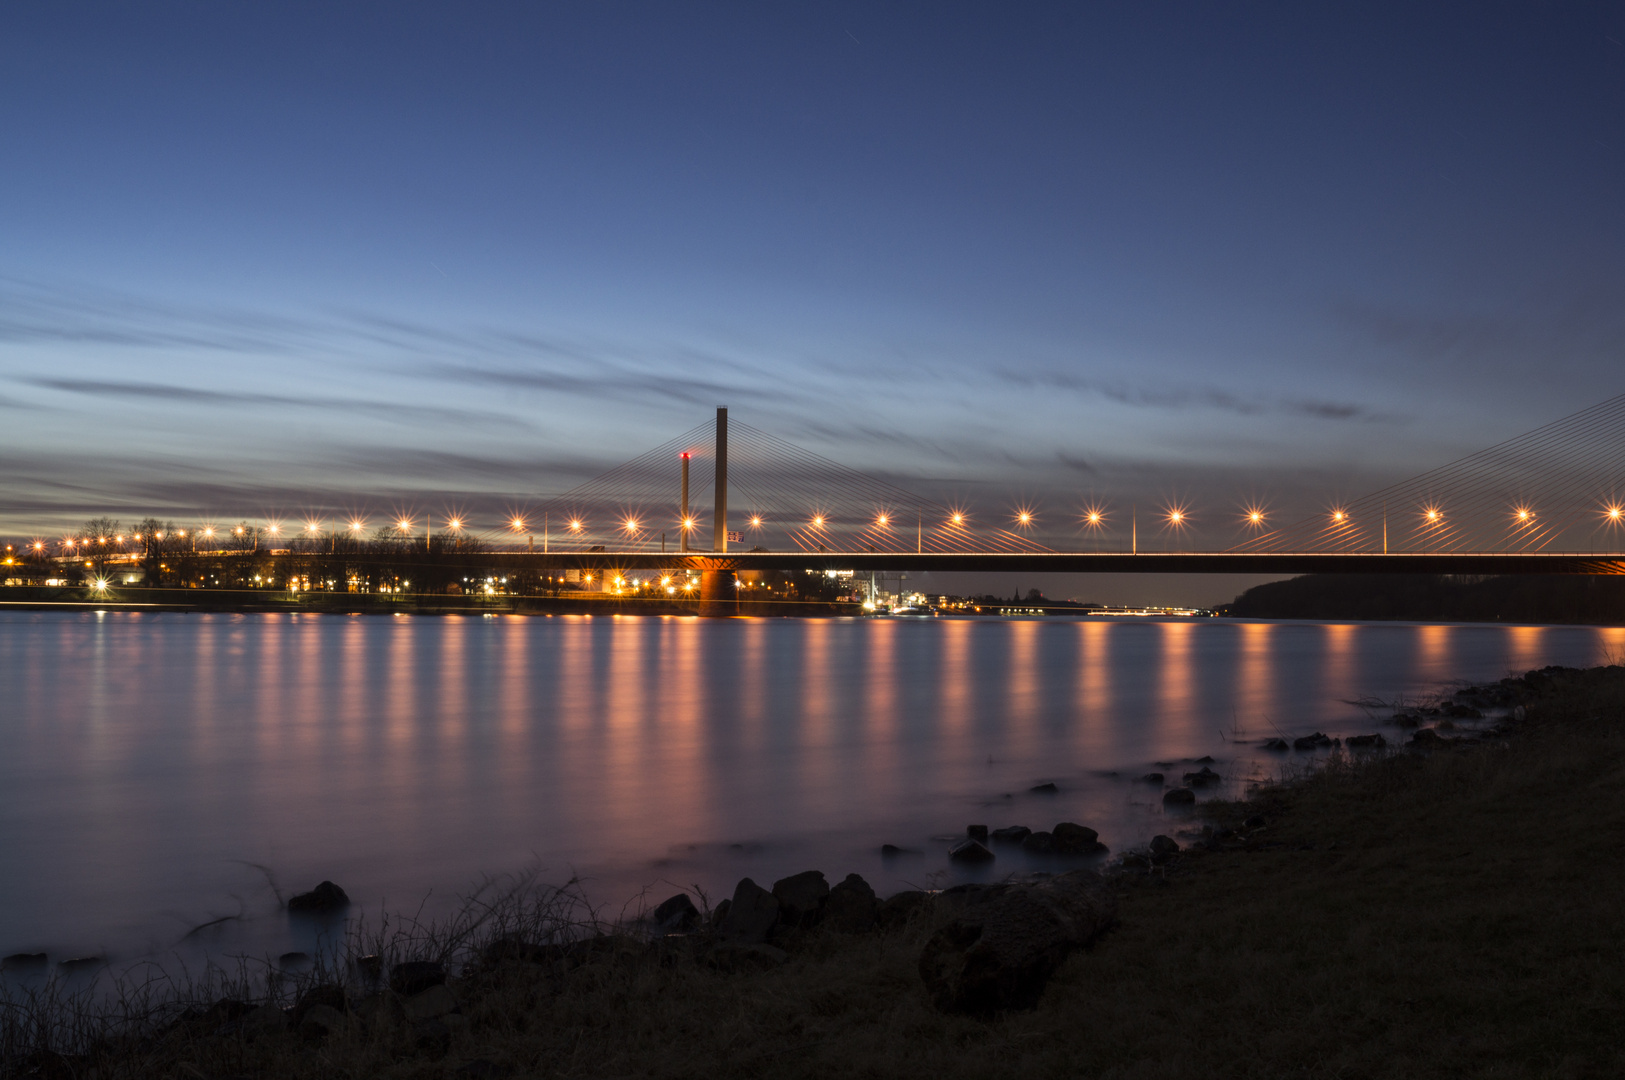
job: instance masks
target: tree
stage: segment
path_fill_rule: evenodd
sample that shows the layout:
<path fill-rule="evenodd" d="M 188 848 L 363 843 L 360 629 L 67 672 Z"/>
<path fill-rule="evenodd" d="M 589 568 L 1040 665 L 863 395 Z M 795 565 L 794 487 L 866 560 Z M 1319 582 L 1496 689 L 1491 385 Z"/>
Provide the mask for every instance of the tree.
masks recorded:
<path fill-rule="evenodd" d="M 75 552 L 91 564 L 97 577 L 104 577 L 108 562 L 123 550 L 118 538 L 122 536 L 119 521 L 105 516 L 88 520 L 79 528 Z"/>

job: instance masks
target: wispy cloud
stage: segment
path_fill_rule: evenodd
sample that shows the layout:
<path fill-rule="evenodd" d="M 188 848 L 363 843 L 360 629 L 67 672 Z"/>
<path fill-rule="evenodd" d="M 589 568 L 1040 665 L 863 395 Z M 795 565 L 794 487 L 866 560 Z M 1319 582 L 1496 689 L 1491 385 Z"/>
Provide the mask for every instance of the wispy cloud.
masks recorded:
<path fill-rule="evenodd" d="M 1093 396 L 1127 406 L 1170 410 L 1209 409 L 1250 416 L 1274 413 L 1340 421 L 1376 421 L 1390 419 L 1385 415 L 1357 403 L 1258 396 L 1246 396 L 1209 386 L 1154 387 L 1054 371 L 1024 371 L 1006 368 L 996 371 L 997 377 L 1006 384 L 1023 387 L 1056 389 Z"/>
<path fill-rule="evenodd" d="M 227 392 L 155 383 L 34 377 L 18 380 L 24 383 L 46 389 L 92 397 L 228 407 L 280 407 L 323 410 L 365 415 L 405 424 L 432 422 L 478 423 L 524 429 L 532 426 L 516 417 L 496 412 L 429 406 L 419 406 L 355 398 L 300 397 L 254 392 Z"/>

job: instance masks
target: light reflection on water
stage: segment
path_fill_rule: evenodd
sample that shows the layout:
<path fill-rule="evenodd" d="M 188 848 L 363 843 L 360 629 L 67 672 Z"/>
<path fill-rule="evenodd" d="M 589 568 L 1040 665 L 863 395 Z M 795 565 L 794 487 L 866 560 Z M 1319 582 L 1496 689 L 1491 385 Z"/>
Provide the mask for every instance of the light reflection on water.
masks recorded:
<path fill-rule="evenodd" d="M 280 914 L 263 866 L 286 893 L 333 878 L 366 910 L 439 910 L 480 876 L 539 864 L 554 881 L 579 873 L 612 909 L 644 887 L 700 884 L 715 898 L 745 874 L 766 882 L 801 869 L 862 873 L 881 891 L 952 880 L 941 839 L 971 822 L 1048 828 L 1061 819 L 1091 824 L 1116 851 L 1182 825 L 1164 817 L 1157 789 L 1132 781 L 1156 762 L 1212 755 L 1227 778 L 1263 775 L 1280 764 L 1255 748 L 1268 735 L 1382 730 L 1347 700 L 1425 694 L 1455 680 L 1483 680 L 1551 663 L 1592 664 L 1625 652 L 1625 628 L 1152 621 L 705 620 L 651 617 L 461 618 L 0 613 L 0 950 L 130 958 L 173 950 L 189 929 L 218 916 L 243 914 L 182 948 L 272 955 L 311 943 Z M 1043 865 L 1002 850 L 994 874 Z M 882 842 L 921 852 L 882 860 Z M 1055 797 L 1027 793 L 1042 780 L 1061 786 Z"/>

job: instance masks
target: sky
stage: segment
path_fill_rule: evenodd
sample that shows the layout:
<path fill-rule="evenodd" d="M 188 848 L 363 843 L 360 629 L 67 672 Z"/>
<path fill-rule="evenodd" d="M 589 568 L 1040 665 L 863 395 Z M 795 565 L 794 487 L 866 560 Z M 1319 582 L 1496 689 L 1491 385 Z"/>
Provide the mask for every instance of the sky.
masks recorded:
<path fill-rule="evenodd" d="M 91 515 L 221 520 L 456 507 L 494 528 L 506 507 L 536 503 L 707 420 L 714 410 L 925 495 L 953 495 L 993 519 L 1022 502 L 1060 521 L 1088 497 L 1114 505 L 1181 501 L 1217 546 L 1250 500 L 1287 519 L 1405 478 L 1615 395 L 1625 350 L 1625 8 L 1615 4 L 449 4 L 19 3 L 0 6 L 0 536 L 58 535 Z M 1099 599 L 1210 602 L 1235 594 L 1231 579 L 994 581 Z"/>

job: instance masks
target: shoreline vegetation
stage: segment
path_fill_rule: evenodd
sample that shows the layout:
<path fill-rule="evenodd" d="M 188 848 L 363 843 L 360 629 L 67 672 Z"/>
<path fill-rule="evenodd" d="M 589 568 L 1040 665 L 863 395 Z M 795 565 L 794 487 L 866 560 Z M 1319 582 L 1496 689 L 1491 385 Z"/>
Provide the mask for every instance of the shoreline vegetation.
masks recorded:
<path fill-rule="evenodd" d="M 1315 574 L 1254 586 L 1218 611 L 1228 617 L 1276 619 L 1608 625 L 1619 624 L 1625 611 L 1625 575 L 1521 575 L 1485 576 L 1383 574 Z"/>
<path fill-rule="evenodd" d="M 1436 708 L 1398 711 L 1392 744 L 1348 745 L 1235 801 L 1202 803 L 1169 835 L 1093 869 L 879 898 L 855 874 L 833 885 L 812 870 L 764 888 L 747 879 L 720 903 L 694 891 L 610 917 L 588 906 L 573 883 L 555 889 L 526 876 L 487 884 L 453 920 L 435 925 L 356 919 L 340 952 L 286 977 L 213 971 L 189 981 L 128 976 L 112 997 L 37 990 L 0 999 L 0 1077 L 719 1077 L 863 1075 L 1212 1077 L 1365 1076 L 1595 1077 L 1625 1074 L 1621 897 L 1625 892 L 1625 667 L 1583 670 L 1551 668 L 1462 691 Z M 1448 723 L 1452 707 L 1495 712 L 1494 725 L 1463 735 Z M 326 883 L 300 902 L 318 908 L 342 906 L 342 892 Z"/>

